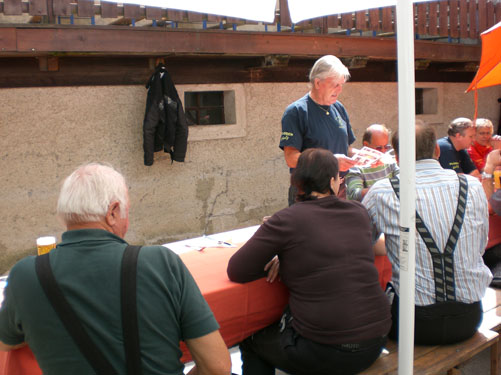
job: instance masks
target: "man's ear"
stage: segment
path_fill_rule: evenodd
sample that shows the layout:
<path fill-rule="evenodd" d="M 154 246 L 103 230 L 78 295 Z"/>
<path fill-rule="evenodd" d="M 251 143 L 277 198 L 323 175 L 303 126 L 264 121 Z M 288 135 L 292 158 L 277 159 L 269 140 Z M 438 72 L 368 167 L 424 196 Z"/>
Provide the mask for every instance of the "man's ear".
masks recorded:
<path fill-rule="evenodd" d="M 440 156 L 440 148 L 438 144 L 439 143 L 436 143 L 435 148 L 434 154 L 434 158 L 438 160 Z"/>
<path fill-rule="evenodd" d="M 120 213 L 120 206 L 119 202 L 114 202 L 109 205 L 108 210 L 106 214 L 106 221 L 109 226 L 113 226 L 116 222 L 116 221 L 119 217 Z"/>

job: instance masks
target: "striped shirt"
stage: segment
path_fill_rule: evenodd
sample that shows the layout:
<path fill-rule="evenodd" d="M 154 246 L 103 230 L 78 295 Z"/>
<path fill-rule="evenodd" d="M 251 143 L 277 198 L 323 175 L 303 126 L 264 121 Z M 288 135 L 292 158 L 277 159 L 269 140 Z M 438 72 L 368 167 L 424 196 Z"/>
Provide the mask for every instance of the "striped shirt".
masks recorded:
<path fill-rule="evenodd" d="M 468 194 L 464 221 L 454 253 L 456 297 L 459 302 L 471 303 L 481 300 L 492 278 L 490 271 L 485 265 L 482 258 L 488 239 L 488 213 L 486 196 L 479 181 L 473 177 L 465 175 L 468 181 Z M 437 160 L 428 159 L 416 161 L 416 208 L 441 252 L 446 244 L 456 213 L 459 186 L 458 177 L 454 171 L 443 169 Z M 368 192 L 362 202 L 367 208 L 377 232 L 385 234 L 387 256 L 392 264 L 392 282 L 398 296 L 399 293 L 399 202 L 388 179 L 377 182 Z M 416 232 L 415 304 L 421 306 L 435 303 L 435 287 L 431 255 L 419 234 Z"/>
<path fill-rule="evenodd" d="M 364 188 L 368 188 L 381 179 L 394 177 L 399 173 L 399 169 L 396 163 L 390 163 L 388 164 L 384 164 L 374 167 L 365 167 L 367 168 L 357 167 L 351 168 L 345 178 L 347 190 L 347 198 L 350 200 L 362 201 L 362 191 Z"/>

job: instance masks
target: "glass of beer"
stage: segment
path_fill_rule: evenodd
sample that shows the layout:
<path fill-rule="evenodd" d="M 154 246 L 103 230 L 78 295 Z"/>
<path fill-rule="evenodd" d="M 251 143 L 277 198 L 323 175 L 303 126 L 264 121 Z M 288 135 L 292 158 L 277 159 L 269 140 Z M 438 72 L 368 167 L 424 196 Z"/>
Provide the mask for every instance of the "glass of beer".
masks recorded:
<path fill-rule="evenodd" d="M 43 237 L 38 237 L 36 241 L 37 245 L 38 255 L 41 255 L 47 253 L 52 249 L 56 247 L 56 238 L 53 236 L 45 236 Z"/>
<path fill-rule="evenodd" d="M 501 189 L 501 170 L 495 170 L 493 174 L 494 180 L 495 189 Z"/>

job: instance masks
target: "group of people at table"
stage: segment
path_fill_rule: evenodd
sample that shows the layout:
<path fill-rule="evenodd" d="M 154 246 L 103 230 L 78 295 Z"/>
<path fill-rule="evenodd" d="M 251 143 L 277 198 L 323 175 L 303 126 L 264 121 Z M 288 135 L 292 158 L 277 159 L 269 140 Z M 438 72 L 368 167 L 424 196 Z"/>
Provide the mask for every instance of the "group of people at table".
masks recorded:
<path fill-rule="evenodd" d="M 310 92 L 287 107 L 283 116 L 280 144 L 291 173 L 288 207 L 267 218 L 252 237 L 231 257 L 227 269 L 229 280 L 244 283 L 265 277 L 270 283 L 280 279 L 289 290 L 289 301 L 281 319 L 240 342 L 243 375 L 272 375 L 276 368 L 291 374 L 355 374 L 369 367 L 379 357 L 388 337 L 397 339 L 400 259 L 399 254 L 399 192 L 398 165 L 386 152 L 393 148 L 398 163 L 398 131 L 391 136 L 385 125 L 371 125 L 363 135 L 363 146 L 386 154 L 372 163 L 357 166 L 357 150 L 350 146 L 355 140 L 348 115 L 338 98 L 350 73 L 338 58 L 328 55 L 317 60 L 310 72 Z M 163 246 L 144 246 L 135 253 L 132 270 L 136 278 L 133 318 L 123 312 L 130 309 L 122 303 L 131 290 L 123 289 L 124 265 L 130 263 L 130 248 L 124 239 L 129 223 L 129 198 L 125 178 L 110 166 L 90 164 L 79 167 L 63 182 L 56 209 L 66 226 L 61 243 L 47 255 L 22 259 L 10 271 L 0 312 L 0 350 L 12 350 L 28 344 L 44 374 L 102 374 L 101 364 L 63 322 L 64 316 L 54 305 L 52 291 L 40 285 L 49 273 L 73 310 L 94 347 L 116 374 L 183 374 L 179 342 L 184 340 L 195 363 L 189 374 L 231 374 L 230 356 L 218 329 L 218 324 L 189 271 L 177 255 Z M 491 136 L 474 136 L 484 128 L 460 117 L 449 124 L 448 136 L 437 141 L 434 127 L 416 122 L 416 253 L 415 342 L 419 344 L 447 344 L 467 339 L 475 333 L 482 320 L 481 300 L 493 277 L 482 258 L 488 241 L 489 209 L 501 214 L 501 190 L 493 191 L 493 172 L 501 163 L 498 139 Z M 392 267 L 392 279 L 385 293 L 379 284 L 374 255 L 387 255 Z M 130 367 L 131 341 L 136 345 L 139 369 Z M 467 150 L 473 146 L 473 164 Z"/>

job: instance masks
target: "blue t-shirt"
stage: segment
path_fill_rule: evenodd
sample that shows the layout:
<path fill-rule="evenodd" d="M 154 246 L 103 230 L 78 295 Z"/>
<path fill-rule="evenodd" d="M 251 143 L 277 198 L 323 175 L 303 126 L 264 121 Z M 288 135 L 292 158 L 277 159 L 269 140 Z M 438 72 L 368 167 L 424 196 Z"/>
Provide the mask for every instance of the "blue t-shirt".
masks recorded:
<path fill-rule="evenodd" d="M 352 130 L 347 113 L 344 107 L 339 101 L 330 106 L 320 106 L 314 102 L 307 93 L 305 96 L 291 104 L 287 107 L 282 118 L 282 133 L 279 146 L 282 150 L 286 146 L 294 147 L 301 152 L 309 148 L 321 148 L 329 150 L 335 154 L 343 154 L 348 155 L 348 148 L 356 139 Z"/>
<path fill-rule="evenodd" d="M 468 153 L 465 149 L 457 151 L 448 136 L 438 140 L 437 142 L 440 148 L 440 154 L 439 161 L 441 165 L 444 169 L 451 169 L 458 173 L 463 173 L 468 174 L 475 170 L 476 168 L 470 157 Z"/>

